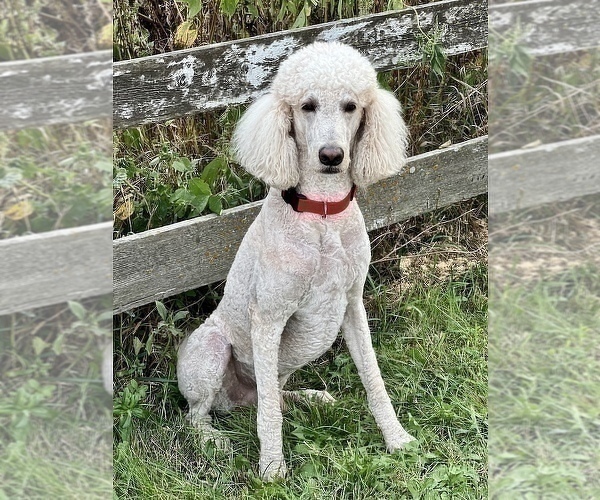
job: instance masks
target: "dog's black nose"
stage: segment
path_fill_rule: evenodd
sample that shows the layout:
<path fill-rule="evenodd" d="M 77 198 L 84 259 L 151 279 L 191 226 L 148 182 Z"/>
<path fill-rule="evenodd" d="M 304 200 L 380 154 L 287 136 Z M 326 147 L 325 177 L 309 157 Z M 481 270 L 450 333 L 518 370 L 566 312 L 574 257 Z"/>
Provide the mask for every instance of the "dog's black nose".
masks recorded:
<path fill-rule="evenodd" d="M 337 166 L 342 162 L 344 157 L 344 153 L 342 149 L 338 147 L 326 146 L 319 150 L 319 159 L 322 164 L 328 166 Z"/>

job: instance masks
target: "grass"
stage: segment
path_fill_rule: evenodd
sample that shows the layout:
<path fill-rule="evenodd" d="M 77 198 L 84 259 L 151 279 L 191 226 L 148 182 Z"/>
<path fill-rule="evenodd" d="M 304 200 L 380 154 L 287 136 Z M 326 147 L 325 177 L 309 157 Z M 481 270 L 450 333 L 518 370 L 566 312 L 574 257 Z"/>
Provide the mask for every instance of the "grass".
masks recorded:
<path fill-rule="evenodd" d="M 598 269 L 581 268 L 552 281 L 537 283 L 531 287 L 515 287 L 494 292 L 490 299 L 490 448 L 491 488 L 495 498 L 511 498 L 517 493 L 534 498 L 597 498 L 600 493 L 600 459 L 598 455 L 600 414 L 597 402 L 600 395 L 600 373 L 598 369 L 597 329 L 600 316 L 598 297 Z M 565 286 L 572 289 L 565 294 Z"/>
<path fill-rule="evenodd" d="M 0 317 L 0 498 L 80 498 L 85 491 L 85 498 L 105 498 L 111 491 L 110 475 L 111 459 L 111 400 L 102 387 L 100 376 L 101 347 L 107 342 L 110 333 L 99 311 L 106 310 L 106 305 L 99 300 L 90 300 L 83 304 L 59 305 Z"/>
<path fill-rule="evenodd" d="M 338 400 L 333 406 L 294 404 L 284 413 L 284 453 L 292 473 L 287 480 L 271 484 L 261 482 L 257 477 L 258 445 L 255 427 L 256 410 L 252 408 L 238 410 L 229 415 L 216 415 L 216 424 L 233 442 L 233 450 L 229 453 L 202 446 L 197 433 L 184 421 L 185 405 L 176 389 L 172 356 L 167 351 L 159 376 L 139 377 L 139 384 L 121 379 L 128 393 L 141 393 L 135 408 L 142 409 L 132 420 L 127 433 L 122 433 L 124 420 L 117 420 L 114 467 L 116 495 L 121 498 L 324 498 L 334 495 L 338 498 L 485 498 L 487 489 L 486 410 L 487 385 L 486 364 L 486 266 L 475 266 L 472 270 L 456 279 L 431 287 L 414 287 L 410 292 L 402 293 L 387 284 L 369 285 L 366 294 L 372 319 L 373 340 L 387 388 L 402 423 L 418 440 L 418 444 L 392 456 L 386 453 L 382 438 L 367 407 L 364 392 L 352 361 L 343 344 L 339 343 L 322 358 L 293 375 L 288 387 L 327 388 Z M 132 365 L 126 346 L 119 355 L 120 366 Z M 116 398 L 117 405 L 127 397 L 121 392 Z M 138 360 L 149 358 L 141 351 Z"/>
<path fill-rule="evenodd" d="M 37 436 L 32 438 L 26 443 L 12 443 L 2 447 L 3 457 L 0 463 L 0 498 L 30 498 L 34 499 L 57 498 L 74 499 L 81 498 L 84 491 L 85 498 L 96 499 L 107 498 L 112 492 L 110 452 L 110 411 L 105 396 L 104 403 L 98 415 L 84 425 L 81 419 L 57 418 L 40 418 L 36 432 Z"/>
<path fill-rule="evenodd" d="M 553 206 L 534 209 L 492 222 L 491 250 L 490 337 L 489 341 L 490 361 L 490 443 L 490 490 L 493 499 L 514 498 L 515 493 L 527 498 L 597 498 L 600 494 L 599 426 L 600 412 L 597 403 L 600 393 L 600 352 L 597 341 L 600 312 L 599 261 L 596 250 L 600 228 L 599 200 L 596 195 Z"/>

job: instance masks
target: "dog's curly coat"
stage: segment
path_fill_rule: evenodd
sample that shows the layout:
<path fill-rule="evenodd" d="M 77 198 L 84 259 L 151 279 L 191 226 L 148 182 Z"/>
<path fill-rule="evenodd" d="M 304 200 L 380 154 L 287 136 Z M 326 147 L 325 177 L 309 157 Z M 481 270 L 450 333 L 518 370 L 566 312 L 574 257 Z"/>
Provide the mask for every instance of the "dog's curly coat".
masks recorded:
<path fill-rule="evenodd" d="M 272 186 L 261 211 L 245 236 L 229 273 L 223 299 L 209 319 L 186 339 L 179 349 L 178 371 L 179 389 L 189 402 L 191 420 L 206 438 L 219 440 L 208 413 L 212 409 L 229 409 L 237 405 L 258 404 L 257 429 L 260 442 L 260 475 L 267 480 L 286 473 L 282 447 L 282 413 L 280 400 L 285 382 L 294 371 L 317 358 L 330 348 L 340 329 L 366 389 L 369 406 L 384 437 L 388 450 L 397 450 L 412 439 L 399 423 L 383 383 L 372 345 L 362 294 L 370 259 L 370 245 L 362 215 L 355 199 L 343 212 L 325 218 L 314 213 L 298 213 L 282 199 L 282 190 L 292 188 L 311 199 L 330 202 L 343 199 L 355 184 L 360 188 L 399 172 L 404 164 L 407 135 L 399 104 L 393 94 L 378 87 L 375 71 L 368 60 L 351 47 L 338 43 L 315 43 L 292 54 L 280 67 L 269 91 L 249 107 L 234 133 L 234 149 L 241 164 L 251 173 Z M 302 391 L 306 396 L 328 401 L 334 400 L 324 391 Z"/>

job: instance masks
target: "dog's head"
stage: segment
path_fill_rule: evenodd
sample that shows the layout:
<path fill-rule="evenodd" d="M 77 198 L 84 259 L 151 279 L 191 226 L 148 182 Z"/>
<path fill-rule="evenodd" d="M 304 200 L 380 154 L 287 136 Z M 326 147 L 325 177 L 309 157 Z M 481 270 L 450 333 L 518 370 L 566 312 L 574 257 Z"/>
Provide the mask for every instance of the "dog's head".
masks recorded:
<path fill-rule="evenodd" d="M 400 105 L 393 94 L 379 87 L 376 72 L 366 58 L 353 48 L 339 43 L 321 43 L 317 42 L 296 52 L 282 63 L 269 91 L 250 106 L 240 121 L 234 134 L 233 146 L 238 159 L 244 168 L 270 185 L 284 190 L 299 184 L 303 169 L 327 175 L 349 175 L 357 186 L 365 186 L 399 172 L 406 161 L 407 130 L 401 115 Z"/>

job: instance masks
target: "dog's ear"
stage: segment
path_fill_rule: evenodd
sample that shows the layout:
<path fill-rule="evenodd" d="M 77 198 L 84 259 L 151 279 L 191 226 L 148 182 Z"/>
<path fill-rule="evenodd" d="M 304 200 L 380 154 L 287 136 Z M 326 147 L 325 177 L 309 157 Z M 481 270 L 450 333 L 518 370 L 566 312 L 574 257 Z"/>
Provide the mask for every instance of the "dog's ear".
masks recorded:
<path fill-rule="evenodd" d="M 359 130 L 353 151 L 352 166 L 352 175 L 354 182 L 357 186 L 363 187 L 400 172 L 406 161 L 406 150 L 408 138 L 408 131 L 401 114 L 401 108 L 399 102 L 391 92 L 378 88 L 374 92 L 372 102 L 365 107 L 363 121 Z"/>
<path fill-rule="evenodd" d="M 239 163 L 249 172 L 269 185 L 283 190 L 297 185 L 299 181 L 299 173 L 297 149 L 292 134 L 291 109 L 288 105 L 269 93 L 256 100 L 247 110 L 240 120 L 233 135 L 233 150 Z"/>

